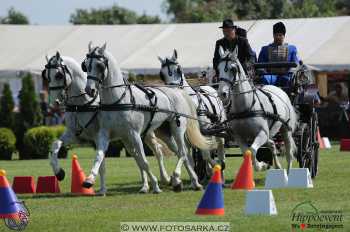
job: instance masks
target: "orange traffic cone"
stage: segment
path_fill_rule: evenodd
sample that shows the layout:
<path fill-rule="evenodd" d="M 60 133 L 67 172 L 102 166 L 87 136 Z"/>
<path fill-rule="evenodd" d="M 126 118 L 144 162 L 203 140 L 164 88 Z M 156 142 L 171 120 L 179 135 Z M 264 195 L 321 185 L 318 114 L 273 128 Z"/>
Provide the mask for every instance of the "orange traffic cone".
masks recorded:
<path fill-rule="evenodd" d="M 317 139 L 319 144 L 319 148 L 321 149 L 325 149 L 325 145 L 322 137 L 321 136 L 319 128 L 317 130 Z"/>
<path fill-rule="evenodd" d="M 232 189 L 252 189 L 256 186 L 255 185 L 253 177 L 253 172 L 252 161 L 251 157 L 252 153 L 250 150 L 247 150 L 244 154 L 244 160 L 241 166 L 234 182 L 231 186 Z"/>
<path fill-rule="evenodd" d="M 82 187 L 83 182 L 85 179 L 86 178 L 84 173 L 80 166 L 78 161 L 77 159 L 77 155 L 74 154 L 72 158 L 72 167 L 71 186 L 71 193 L 82 195 L 94 195 L 95 193 L 93 189 L 94 188 L 89 188 L 89 189 Z"/>

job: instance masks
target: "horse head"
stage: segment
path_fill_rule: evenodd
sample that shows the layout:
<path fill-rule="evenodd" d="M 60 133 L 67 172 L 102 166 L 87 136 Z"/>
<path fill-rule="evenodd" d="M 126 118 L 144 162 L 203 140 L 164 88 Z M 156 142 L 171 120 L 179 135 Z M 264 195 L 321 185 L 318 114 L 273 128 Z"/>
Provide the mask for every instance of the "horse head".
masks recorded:
<path fill-rule="evenodd" d="M 167 84 L 172 85 L 183 85 L 183 73 L 182 69 L 177 60 L 178 57 L 176 49 L 174 49 L 172 57 L 165 57 L 164 59 L 158 56 L 158 58 L 161 64 L 160 76 L 163 81 Z"/>
<path fill-rule="evenodd" d="M 293 87 L 295 87 L 297 88 L 306 86 L 310 84 L 314 81 L 314 77 L 311 69 L 305 64 L 303 64 L 302 61 L 293 74 L 292 83 Z"/>
<path fill-rule="evenodd" d="M 234 88 L 242 82 L 247 80 L 247 77 L 240 62 L 238 58 L 238 47 L 235 48 L 233 52 L 231 52 L 228 50 L 224 51 L 224 50 L 220 45 L 219 49 L 220 59 L 218 66 L 219 74 L 219 87 L 218 92 L 220 97 L 224 103 L 229 101 L 230 95 Z"/>
<path fill-rule="evenodd" d="M 107 77 L 108 75 L 108 59 L 105 54 L 106 48 L 106 43 L 104 43 L 101 47 L 95 46 L 97 47 L 92 47 L 92 43 L 90 42 L 88 46 L 88 52 L 85 59 L 84 60 L 81 65 L 82 70 L 87 73 L 87 85 L 85 90 L 87 94 L 91 96 L 95 96 L 95 95 L 100 87 L 100 86 Z"/>
<path fill-rule="evenodd" d="M 44 68 L 42 72 L 42 78 L 48 82 L 49 98 L 49 103 L 51 103 L 51 100 L 54 99 L 54 103 L 61 104 L 65 99 L 67 87 L 68 89 L 72 82 L 72 77 L 71 72 L 65 63 L 58 50 L 55 55 L 50 58 L 50 59 L 46 56 L 47 63 Z"/>

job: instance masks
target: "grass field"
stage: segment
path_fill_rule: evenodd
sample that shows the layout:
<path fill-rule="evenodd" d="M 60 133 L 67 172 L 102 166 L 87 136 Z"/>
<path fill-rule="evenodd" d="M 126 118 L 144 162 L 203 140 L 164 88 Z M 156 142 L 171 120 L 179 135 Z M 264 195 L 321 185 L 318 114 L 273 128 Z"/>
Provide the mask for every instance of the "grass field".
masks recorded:
<path fill-rule="evenodd" d="M 25 201 L 31 212 L 31 221 L 25 231 L 119 231 L 120 221 L 209 221 L 231 222 L 231 231 L 291 231 L 290 211 L 298 204 L 309 199 L 320 210 L 342 210 L 344 215 L 344 229 L 331 231 L 350 231 L 350 153 L 339 152 L 339 146 L 333 146 L 332 150 L 322 151 L 320 155 L 320 169 L 319 174 L 315 180 L 313 189 L 285 189 L 273 190 L 278 212 L 278 216 L 244 216 L 245 191 L 234 191 L 230 189 L 224 189 L 225 216 L 221 217 L 205 216 L 196 216 L 194 212 L 203 192 L 193 192 L 188 189 L 180 193 L 174 193 L 169 186 L 162 186 L 164 192 L 158 195 L 152 194 L 138 194 L 140 183 L 139 172 L 132 158 L 108 158 L 107 163 L 107 183 L 109 194 L 105 197 L 73 197 L 68 194 L 55 195 L 20 195 L 19 198 Z M 9 182 L 16 175 L 31 175 L 36 178 L 41 175 L 52 175 L 48 160 L 28 161 L 0 161 L 0 169 L 6 169 Z M 78 154 L 80 163 L 86 172 L 90 170 L 94 154 L 93 149 L 83 148 L 77 148 L 72 151 Z M 231 183 L 242 161 L 241 157 L 227 158 L 226 182 Z M 61 191 L 69 194 L 70 188 L 70 167 L 71 159 L 59 160 L 67 173 L 66 179 L 60 183 Z M 256 188 L 263 188 L 265 172 L 255 174 Z M 169 173 L 175 166 L 175 157 L 166 158 L 167 169 Z M 149 160 L 155 175 L 160 176 L 155 158 L 150 156 Z M 1 222 L 0 231 L 9 231 Z M 187 174 L 183 168 L 183 179 L 188 180 Z M 185 187 L 189 187 L 189 183 L 185 182 Z M 308 229 L 304 231 L 321 231 Z M 100 186 L 97 182 L 96 189 Z"/>

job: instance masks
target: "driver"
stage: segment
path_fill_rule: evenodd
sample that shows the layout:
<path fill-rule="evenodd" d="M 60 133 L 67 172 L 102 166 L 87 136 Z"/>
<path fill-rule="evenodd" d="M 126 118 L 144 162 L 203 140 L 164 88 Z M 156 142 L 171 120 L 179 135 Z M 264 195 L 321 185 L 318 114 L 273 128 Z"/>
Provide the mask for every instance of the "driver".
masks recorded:
<path fill-rule="evenodd" d="M 246 31 L 234 25 L 233 21 L 230 19 L 225 19 L 221 27 L 223 32 L 224 38 L 216 41 L 214 56 L 213 61 L 213 67 L 215 71 L 214 83 L 219 76 L 219 72 L 218 67 L 220 61 L 219 48 L 221 46 L 226 50 L 234 51 L 237 45 L 238 47 L 238 58 L 246 72 L 251 68 L 251 64 L 256 61 L 256 56 L 251 47 L 247 39 L 240 35 L 246 36 Z"/>
<path fill-rule="evenodd" d="M 266 46 L 263 46 L 261 50 L 258 58 L 258 62 L 292 62 L 299 63 L 297 52 L 297 48 L 293 45 L 284 42 L 285 39 L 286 29 L 285 25 L 281 22 L 279 22 L 273 25 L 273 36 L 274 42 Z M 292 76 L 288 73 L 290 69 L 282 68 L 275 68 L 267 70 L 267 71 L 275 75 L 263 75 L 262 80 L 262 84 L 271 85 L 275 85 L 281 87 L 290 87 L 290 80 Z M 274 74 L 278 72 L 278 75 Z"/>

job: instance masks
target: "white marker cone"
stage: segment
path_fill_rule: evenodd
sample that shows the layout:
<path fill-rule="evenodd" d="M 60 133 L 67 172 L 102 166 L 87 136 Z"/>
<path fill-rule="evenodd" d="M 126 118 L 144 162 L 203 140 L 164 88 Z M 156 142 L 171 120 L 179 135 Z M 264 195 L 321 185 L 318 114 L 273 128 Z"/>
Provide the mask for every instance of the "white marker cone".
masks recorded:
<path fill-rule="evenodd" d="M 288 184 L 288 178 L 287 173 L 285 169 L 272 169 L 268 170 L 265 182 L 265 189 L 282 188 L 286 188 Z"/>
<path fill-rule="evenodd" d="M 274 199 L 272 192 L 272 190 L 251 190 L 246 192 L 246 198 L 245 213 L 248 215 L 254 215 L 258 214 L 265 215 L 277 215 L 277 211 Z"/>
<path fill-rule="evenodd" d="M 289 173 L 288 180 L 288 187 L 295 188 L 313 188 L 313 184 L 309 170 L 306 168 L 292 168 Z"/>

